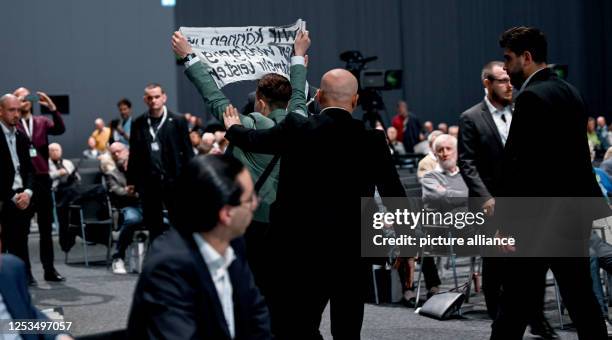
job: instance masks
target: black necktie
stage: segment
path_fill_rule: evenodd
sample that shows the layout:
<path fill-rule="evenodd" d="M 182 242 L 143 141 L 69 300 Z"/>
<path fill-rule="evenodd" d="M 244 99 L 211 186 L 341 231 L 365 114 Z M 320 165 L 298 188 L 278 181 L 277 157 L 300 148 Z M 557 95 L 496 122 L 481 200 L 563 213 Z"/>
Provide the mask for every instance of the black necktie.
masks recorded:
<path fill-rule="evenodd" d="M 505 116 L 502 112 L 501 116 L 501 120 L 505 123 L 507 123 L 507 121 Z"/>

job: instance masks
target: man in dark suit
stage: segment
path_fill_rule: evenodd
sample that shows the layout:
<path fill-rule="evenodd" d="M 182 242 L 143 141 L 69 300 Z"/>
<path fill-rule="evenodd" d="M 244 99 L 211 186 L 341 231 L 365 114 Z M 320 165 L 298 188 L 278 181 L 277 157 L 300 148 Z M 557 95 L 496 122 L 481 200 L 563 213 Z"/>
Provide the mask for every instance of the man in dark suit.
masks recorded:
<path fill-rule="evenodd" d="M 547 40 L 539 29 L 528 27 L 514 27 L 501 34 L 500 45 L 504 50 L 505 67 L 514 86 L 520 90 L 515 102 L 512 125 L 505 147 L 503 163 L 500 196 L 521 197 L 510 206 L 499 201 L 496 213 L 503 221 L 501 235 L 517 235 L 516 247 L 505 250 L 516 254 L 505 263 L 500 311 L 492 326 L 491 339 L 522 339 L 527 322 L 539 308 L 543 286 L 543 277 L 550 268 L 558 283 L 563 300 L 577 329 L 579 338 L 592 340 L 607 339 L 606 327 L 593 292 L 589 271 L 588 242 L 593 220 L 609 215 L 609 209 L 604 203 L 592 169 L 585 131 L 586 121 L 585 106 L 577 90 L 571 85 L 557 77 L 547 66 Z M 555 140 L 557 144 L 546 150 L 546 157 L 533 141 L 534 127 L 547 126 L 547 128 L 538 132 L 538 140 Z M 584 254 L 584 257 L 556 257 L 521 258 L 516 255 L 538 254 L 545 256 L 550 253 L 560 256 L 578 256 L 562 254 Z M 564 159 L 563 167 L 551 172 L 544 160 Z M 559 253 L 557 247 L 571 243 Z M 594 197 L 586 205 L 584 198 Z"/>
<path fill-rule="evenodd" d="M 0 127 L 2 132 L 0 136 L 0 165 L 2 176 L 0 180 L 0 200 L 4 202 L 0 220 L 4 228 L 2 235 L 2 240 L 5 247 L 4 251 L 13 254 L 21 259 L 26 265 L 29 283 L 33 282 L 28 250 L 28 237 L 32 213 L 30 208 L 30 203 L 33 193 L 33 167 L 30 159 L 29 148 L 30 143 L 26 136 L 19 132 L 16 127 L 20 118 L 20 101 L 15 95 L 7 94 L 0 97 Z"/>
<path fill-rule="evenodd" d="M 36 308 L 32 303 L 30 295 L 27 286 L 27 270 L 23 262 L 18 258 L 12 255 L 0 255 L 0 320 L 41 320 L 48 321 L 49 319 Z M 18 334 L 24 340 L 69 340 L 73 338 L 65 334 Z M 2 335 L 0 332 L 0 339 Z"/>
<path fill-rule="evenodd" d="M 291 258 L 292 270 L 279 270 L 267 299 L 271 312 L 273 332 L 279 339 L 321 339 L 319 328 L 322 312 L 329 301 L 331 306 L 331 332 L 335 339 L 359 339 L 363 316 L 364 288 L 365 281 L 360 254 L 359 208 L 360 197 L 373 197 L 375 186 L 383 197 L 401 197 L 405 195 L 383 133 L 376 130 L 366 130 L 363 123 L 354 119 L 351 114 L 357 104 L 357 80 L 350 72 L 336 68 L 323 75 L 317 97 L 322 109 L 321 113 L 307 118 L 291 112 L 283 122 L 268 130 L 250 130 L 241 126 L 237 112 L 231 106 L 226 110 L 225 123 L 228 128 L 226 138 L 238 147 L 255 152 L 281 154 L 281 163 L 277 199 L 271 211 L 271 227 L 268 234 L 270 259 L 286 256 Z"/>
<path fill-rule="evenodd" d="M 196 157 L 190 162 L 182 175 L 177 207 L 179 214 L 174 227 L 157 239 L 150 250 L 136 288 L 128 324 L 128 339 L 271 339 L 268 311 L 266 305 L 255 284 L 245 257 L 244 241 L 242 237 L 252 218 L 258 202 L 250 174 L 238 160 L 229 156 L 208 155 Z M 208 197 L 205 203 L 199 197 Z"/>
<path fill-rule="evenodd" d="M 131 129 L 129 166 L 127 176 L 128 185 L 133 185 L 135 190 L 139 193 L 142 200 L 144 220 L 150 231 L 151 240 L 163 232 L 163 212 L 164 206 L 168 211 L 171 224 L 174 218 L 174 201 L 175 183 L 179 177 L 184 166 L 193 156 L 186 119 L 167 110 L 165 105 L 167 98 L 165 91 L 159 84 L 150 84 L 145 89 L 144 102 L 150 109 L 135 120 Z"/>
<path fill-rule="evenodd" d="M 499 195 L 499 189 L 502 171 L 503 152 L 512 121 L 512 102 L 513 88 L 508 75 L 504 68 L 504 63 L 500 61 L 493 61 L 486 64 L 481 71 L 481 78 L 486 94 L 483 100 L 461 114 L 460 118 L 459 141 L 459 157 L 458 164 L 465 182 L 469 189 L 469 195 L 477 205 L 475 209 L 483 209 L 488 216 L 493 216 L 495 205 L 495 196 Z M 502 285 L 502 275 L 504 270 L 503 259 L 498 258 L 499 254 L 483 257 L 482 272 L 483 288 L 488 314 L 494 320 L 497 315 Z M 529 321 L 531 333 L 546 339 L 553 339 L 558 337 L 543 315 L 543 297 L 536 319 Z M 495 228 L 484 228 L 492 236 Z"/>

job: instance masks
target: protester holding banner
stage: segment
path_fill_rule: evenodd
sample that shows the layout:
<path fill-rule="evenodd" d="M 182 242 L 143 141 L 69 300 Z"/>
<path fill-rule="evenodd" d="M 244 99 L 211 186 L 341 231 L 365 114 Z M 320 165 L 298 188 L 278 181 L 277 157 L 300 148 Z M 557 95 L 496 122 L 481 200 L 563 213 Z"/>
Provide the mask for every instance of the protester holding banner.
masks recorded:
<path fill-rule="evenodd" d="M 284 77 L 275 73 L 266 74 L 259 80 L 256 91 L 255 106 L 255 112 L 240 116 L 241 122 L 244 126 L 258 130 L 271 128 L 285 119 L 287 112 L 297 112 L 305 116 L 307 111 L 304 86 L 305 88 L 306 69 L 304 65 L 304 58 L 307 50 L 310 45 L 310 40 L 307 30 L 298 34 L 294 44 L 294 55 L 291 59 L 290 82 Z M 265 271 L 262 253 L 266 247 L 264 237 L 268 228 L 270 207 L 276 198 L 276 191 L 278 179 L 279 159 L 272 156 L 256 153 L 246 152 L 239 148 L 232 148 L 233 156 L 240 160 L 247 168 L 256 182 L 256 189 L 261 199 L 261 203 L 254 215 L 253 221 L 246 234 L 248 260 L 255 275 L 256 281 L 265 295 L 265 285 L 263 277 Z M 213 115 L 222 121 L 224 112 L 230 103 L 229 99 L 221 92 L 211 73 L 211 66 L 207 64 L 205 59 L 199 62 L 199 56 L 195 56 L 184 65 L 187 67 L 185 73 L 196 87 Z M 179 32 L 175 32 L 173 36 L 173 50 L 180 58 L 186 58 L 194 51 L 185 37 Z"/>

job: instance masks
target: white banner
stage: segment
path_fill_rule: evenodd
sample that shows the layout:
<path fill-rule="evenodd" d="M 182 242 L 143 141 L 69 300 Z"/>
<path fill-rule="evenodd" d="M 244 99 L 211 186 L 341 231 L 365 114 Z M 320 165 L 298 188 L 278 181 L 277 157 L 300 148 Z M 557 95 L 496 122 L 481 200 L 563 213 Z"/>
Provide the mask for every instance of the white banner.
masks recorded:
<path fill-rule="evenodd" d="M 298 19 L 294 24 L 285 26 L 209 27 L 204 28 L 194 27 L 181 27 L 180 30 L 202 61 L 210 66 L 210 73 L 215 80 L 219 88 L 231 83 L 246 80 L 256 80 L 269 73 L 276 73 L 289 78 L 290 60 L 293 50 L 293 45 L 299 31 L 305 29 L 305 21 Z"/>

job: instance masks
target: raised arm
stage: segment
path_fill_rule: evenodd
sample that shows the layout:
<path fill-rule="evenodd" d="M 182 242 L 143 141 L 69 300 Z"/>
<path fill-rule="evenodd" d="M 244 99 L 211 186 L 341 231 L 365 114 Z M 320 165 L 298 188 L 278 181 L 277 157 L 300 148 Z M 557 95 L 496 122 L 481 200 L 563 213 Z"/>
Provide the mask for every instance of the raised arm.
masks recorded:
<path fill-rule="evenodd" d="M 223 114 L 230 103 L 230 101 L 217 86 L 213 78 L 209 72 L 209 66 L 202 61 L 197 56 L 186 64 L 185 74 L 195 87 L 208 107 L 210 112 L 220 121 L 223 122 Z M 174 53 L 181 58 L 185 58 L 189 54 L 194 53 L 191 46 L 183 35 L 177 31 L 172 35 L 172 45 Z M 245 119 L 246 116 L 241 115 L 241 120 Z"/>
<path fill-rule="evenodd" d="M 311 43 L 308 31 L 300 31 L 294 43 L 294 56 L 291 61 L 290 77 L 290 81 L 292 88 L 292 94 L 287 108 L 287 112 L 295 112 L 307 118 L 306 93 L 305 94 L 306 79 L 306 61 L 307 57 L 306 53 Z"/>

